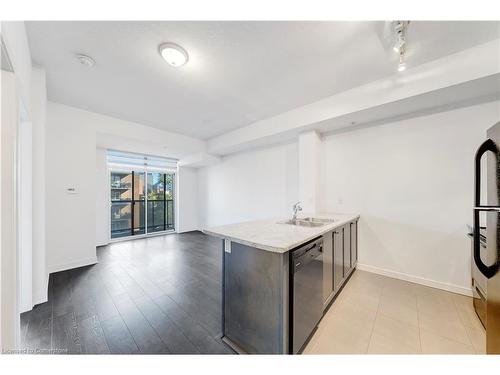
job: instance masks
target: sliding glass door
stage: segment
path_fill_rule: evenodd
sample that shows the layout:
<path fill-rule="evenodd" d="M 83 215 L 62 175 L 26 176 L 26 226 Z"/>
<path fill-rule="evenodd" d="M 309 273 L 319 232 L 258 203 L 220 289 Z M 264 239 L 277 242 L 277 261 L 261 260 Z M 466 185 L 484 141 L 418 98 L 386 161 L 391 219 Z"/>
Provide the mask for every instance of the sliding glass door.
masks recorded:
<path fill-rule="evenodd" d="M 132 217 L 133 226 L 132 235 L 138 235 L 146 233 L 145 218 L 145 211 L 146 207 L 145 200 L 145 172 L 132 172 L 133 178 L 133 199 L 132 204 L 133 208 Z"/>
<path fill-rule="evenodd" d="M 115 238 L 139 235 L 170 230 L 174 230 L 174 186 L 175 174 L 170 173 L 134 171 L 127 172 L 111 170 L 111 238 Z"/>
<path fill-rule="evenodd" d="M 165 197 L 165 174 L 159 173 L 148 173 L 147 178 L 147 195 L 148 201 L 147 206 L 148 232 L 157 232 L 166 230 L 165 221 L 166 216 Z"/>
<path fill-rule="evenodd" d="M 111 238 L 114 238 L 128 236 L 132 234 L 132 173 L 111 172 Z"/>

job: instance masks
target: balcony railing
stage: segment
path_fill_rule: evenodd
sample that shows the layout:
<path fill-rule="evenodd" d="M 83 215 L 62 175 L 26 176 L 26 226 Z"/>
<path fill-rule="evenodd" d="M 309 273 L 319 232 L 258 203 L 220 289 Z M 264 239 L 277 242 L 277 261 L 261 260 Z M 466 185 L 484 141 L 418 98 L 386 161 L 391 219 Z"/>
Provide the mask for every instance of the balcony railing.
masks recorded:
<path fill-rule="evenodd" d="M 131 189 L 131 183 L 123 183 L 119 181 L 117 182 L 112 182 L 111 184 L 111 188 L 116 189 Z"/>
<path fill-rule="evenodd" d="M 170 230 L 175 229 L 174 210 L 173 198 L 166 200 L 147 200 L 147 219 L 146 217 L 145 200 L 135 201 L 135 206 L 133 214 L 132 209 L 133 201 L 129 200 L 112 200 L 111 215 L 111 238 L 115 238 L 133 235 Z"/>

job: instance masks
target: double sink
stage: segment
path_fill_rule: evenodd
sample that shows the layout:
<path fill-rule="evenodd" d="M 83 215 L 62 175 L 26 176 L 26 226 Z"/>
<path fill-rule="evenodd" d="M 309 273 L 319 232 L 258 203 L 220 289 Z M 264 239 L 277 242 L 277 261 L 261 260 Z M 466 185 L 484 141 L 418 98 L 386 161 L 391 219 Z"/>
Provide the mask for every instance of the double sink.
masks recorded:
<path fill-rule="evenodd" d="M 277 223 L 280 224 L 286 224 L 299 226 L 310 227 L 319 227 L 335 221 L 334 219 L 320 218 L 308 217 L 304 217 L 306 218 L 299 218 L 281 221 Z"/>

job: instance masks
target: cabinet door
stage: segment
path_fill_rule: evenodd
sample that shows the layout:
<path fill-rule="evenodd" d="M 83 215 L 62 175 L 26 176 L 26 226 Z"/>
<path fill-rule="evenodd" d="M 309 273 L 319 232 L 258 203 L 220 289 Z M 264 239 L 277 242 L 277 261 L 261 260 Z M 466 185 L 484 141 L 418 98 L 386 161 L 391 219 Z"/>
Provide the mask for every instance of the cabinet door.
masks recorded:
<path fill-rule="evenodd" d="M 350 242 L 351 244 L 350 237 L 350 225 L 348 222 L 343 228 L 343 259 L 344 277 L 348 277 L 347 276 L 351 268 L 351 247 Z"/>
<path fill-rule="evenodd" d="M 342 231 L 342 227 L 333 230 L 333 276 L 334 286 L 333 284 L 334 292 L 338 290 L 342 282 L 343 278 L 343 250 Z"/>
<path fill-rule="evenodd" d="M 333 232 L 327 232 L 323 237 L 323 252 L 322 256 L 323 264 L 323 301 L 326 305 L 333 292 L 333 236 Z"/>
<path fill-rule="evenodd" d="M 357 246 L 357 221 L 355 221 L 350 223 L 350 228 L 351 228 L 350 232 L 351 236 L 351 264 L 353 268 L 356 264 L 358 259 Z"/>

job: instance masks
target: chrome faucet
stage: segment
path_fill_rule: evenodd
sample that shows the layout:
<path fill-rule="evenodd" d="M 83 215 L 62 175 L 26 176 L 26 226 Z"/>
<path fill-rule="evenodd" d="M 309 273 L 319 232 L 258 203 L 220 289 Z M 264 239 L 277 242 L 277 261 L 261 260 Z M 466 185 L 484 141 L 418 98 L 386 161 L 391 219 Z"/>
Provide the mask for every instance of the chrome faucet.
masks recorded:
<path fill-rule="evenodd" d="M 297 218 L 297 213 L 300 211 L 302 211 L 302 209 L 300 201 L 293 205 L 293 214 L 292 219 L 294 222 Z"/>

